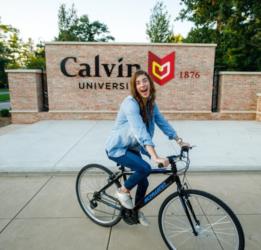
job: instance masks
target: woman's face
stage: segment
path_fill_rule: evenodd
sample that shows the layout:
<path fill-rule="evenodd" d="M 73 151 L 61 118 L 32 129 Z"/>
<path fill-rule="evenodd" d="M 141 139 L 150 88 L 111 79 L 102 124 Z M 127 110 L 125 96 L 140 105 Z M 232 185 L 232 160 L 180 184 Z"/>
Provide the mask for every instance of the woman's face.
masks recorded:
<path fill-rule="evenodd" d="M 141 75 L 137 77 L 135 82 L 137 91 L 140 96 L 144 98 L 148 98 L 150 95 L 150 84 L 149 80 L 146 75 Z"/>

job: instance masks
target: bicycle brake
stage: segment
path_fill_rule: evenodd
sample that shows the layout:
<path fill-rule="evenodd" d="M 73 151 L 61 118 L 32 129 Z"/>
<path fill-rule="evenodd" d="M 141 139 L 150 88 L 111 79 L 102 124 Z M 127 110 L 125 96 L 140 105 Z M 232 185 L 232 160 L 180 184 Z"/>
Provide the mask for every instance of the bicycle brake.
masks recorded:
<path fill-rule="evenodd" d="M 185 181 L 183 184 L 184 189 L 188 189 L 188 185 Z"/>

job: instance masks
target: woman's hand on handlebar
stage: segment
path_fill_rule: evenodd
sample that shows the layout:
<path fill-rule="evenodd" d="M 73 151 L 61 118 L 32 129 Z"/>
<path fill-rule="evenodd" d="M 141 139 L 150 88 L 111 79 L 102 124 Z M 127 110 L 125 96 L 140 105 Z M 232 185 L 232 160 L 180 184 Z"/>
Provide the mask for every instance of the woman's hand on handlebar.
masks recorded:
<path fill-rule="evenodd" d="M 175 139 L 177 144 L 182 148 L 183 147 L 188 147 L 189 149 L 190 145 L 191 144 L 184 142 L 182 138 L 177 136 Z"/>
<path fill-rule="evenodd" d="M 190 148 L 191 146 L 189 143 L 183 142 L 182 143 L 178 145 L 181 147 L 182 149 L 182 147 L 186 147 Z"/>
<path fill-rule="evenodd" d="M 168 167 L 169 163 L 170 164 L 168 159 L 166 158 L 156 157 L 158 158 L 156 158 L 152 160 L 160 166 L 164 167 Z"/>
<path fill-rule="evenodd" d="M 149 145 L 146 145 L 145 147 L 147 151 L 151 157 L 152 160 L 159 165 L 161 165 L 161 167 L 166 167 L 170 164 L 168 159 L 167 158 L 163 158 L 159 157 L 158 156 L 153 146 Z"/>

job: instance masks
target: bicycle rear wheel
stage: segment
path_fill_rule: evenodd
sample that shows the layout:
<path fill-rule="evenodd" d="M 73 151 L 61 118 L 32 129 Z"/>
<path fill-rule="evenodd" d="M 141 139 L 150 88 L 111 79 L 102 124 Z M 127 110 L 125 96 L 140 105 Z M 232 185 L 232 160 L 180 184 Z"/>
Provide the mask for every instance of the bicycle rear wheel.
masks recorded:
<path fill-rule="evenodd" d="M 171 194 L 163 203 L 160 209 L 159 216 L 159 225 L 161 234 L 169 249 L 197 249 L 204 250 L 202 249 L 210 250 L 223 249 L 244 250 L 244 234 L 240 222 L 232 211 L 223 201 L 208 193 L 197 190 L 184 190 L 188 198 L 185 202 L 186 206 L 188 206 L 188 199 L 191 204 L 197 219 L 199 220 L 198 225 L 189 211 L 198 236 L 194 235 L 192 228 L 187 217 L 178 193 Z"/>
<path fill-rule="evenodd" d="M 98 195 L 97 196 L 97 192 L 103 188 L 107 184 L 108 184 L 113 173 L 110 170 L 103 166 L 95 164 L 91 164 L 82 168 L 77 177 L 76 184 L 76 191 L 78 200 L 81 207 L 85 214 L 94 222 L 100 225 L 109 227 L 114 225 L 118 223 L 121 219 L 121 207 L 118 201 L 114 197 L 117 187 L 115 183 L 114 183 L 109 187 Z"/>

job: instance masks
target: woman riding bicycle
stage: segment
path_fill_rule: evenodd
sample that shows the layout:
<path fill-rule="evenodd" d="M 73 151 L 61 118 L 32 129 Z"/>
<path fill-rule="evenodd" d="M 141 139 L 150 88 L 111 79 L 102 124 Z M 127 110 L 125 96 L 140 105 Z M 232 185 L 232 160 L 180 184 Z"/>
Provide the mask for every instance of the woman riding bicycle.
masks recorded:
<path fill-rule="evenodd" d="M 124 184 L 116 193 L 116 195 L 122 206 L 131 210 L 134 206 L 131 197 L 130 192 L 137 184 L 137 189 L 135 199 L 135 205 L 144 198 L 149 184 L 147 177 L 150 175 L 151 167 L 146 161 L 142 159 L 141 153 L 147 155 L 157 164 L 162 164 L 166 167 L 170 164 L 167 158 L 159 157 L 155 149 L 152 140 L 154 133 L 155 123 L 169 139 L 174 139 L 181 146 L 190 144 L 184 143 L 181 138 L 177 136 L 177 134 L 173 127 L 168 123 L 160 112 L 155 100 L 156 94 L 154 83 L 148 73 L 142 70 L 138 70 L 132 77 L 130 83 L 130 87 L 131 95 L 125 98 L 121 104 L 114 127 L 111 134 L 106 143 L 106 151 L 109 158 L 119 164 L 129 167 L 134 173 L 126 180 Z M 139 222 L 146 227 L 149 224 L 143 213 L 140 211 L 138 212 Z"/>

